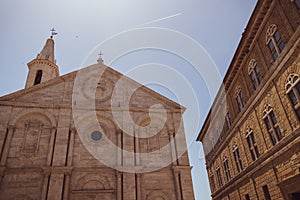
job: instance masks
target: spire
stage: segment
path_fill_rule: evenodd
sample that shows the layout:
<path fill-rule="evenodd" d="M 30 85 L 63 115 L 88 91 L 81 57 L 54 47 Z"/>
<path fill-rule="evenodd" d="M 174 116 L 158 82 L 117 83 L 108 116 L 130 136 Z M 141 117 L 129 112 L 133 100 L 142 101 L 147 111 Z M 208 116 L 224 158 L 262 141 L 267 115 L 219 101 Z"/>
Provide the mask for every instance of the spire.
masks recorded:
<path fill-rule="evenodd" d="M 57 65 L 56 66 L 56 61 L 54 55 L 54 43 L 53 36 L 57 34 L 53 28 L 51 31 L 51 36 L 46 42 L 43 48 L 36 58 L 27 64 L 29 69 L 27 78 L 25 86 L 25 88 L 28 88 L 58 77 L 59 77 L 59 69 Z"/>
<path fill-rule="evenodd" d="M 48 60 L 54 63 L 56 63 L 56 61 L 54 55 L 54 43 L 53 36 L 57 35 L 58 34 L 54 28 L 53 28 L 49 31 L 51 31 L 51 35 L 49 39 L 47 39 L 46 43 L 43 48 L 41 52 L 38 54 L 36 59 Z"/>
<path fill-rule="evenodd" d="M 48 60 L 54 63 L 56 63 L 54 55 L 54 40 L 52 38 L 48 38 L 50 39 L 47 39 L 46 43 L 43 48 L 41 52 L 38 54 L 36 59 Z"/>

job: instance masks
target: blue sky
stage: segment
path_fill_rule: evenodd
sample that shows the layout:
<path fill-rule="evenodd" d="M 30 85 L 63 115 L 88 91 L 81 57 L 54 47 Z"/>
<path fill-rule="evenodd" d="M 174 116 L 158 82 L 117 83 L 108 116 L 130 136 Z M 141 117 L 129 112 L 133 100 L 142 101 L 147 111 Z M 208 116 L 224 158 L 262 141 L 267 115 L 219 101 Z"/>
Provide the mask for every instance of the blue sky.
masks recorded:
<path fill-rule="evenodd" d="M 86 58 L 95 47 L 108 38 L 121 32 L 137 28 L 150 27 L 155 27 L 171 29 L 183 33 L 202 45 L 216 65 L 222 78 L 224 76 L 257 0 L 228 0 L 224 1 L 218 0 L 189 0 L 185 1 L 173 0 L 74 0 L 25 0 L 2 0 L 0 4 L 0 19 L 1 33 L 0 42 L 2 46 L 0 50 L 1 67 L 0 82 L 0 96 L 24 88 L 27 72 L 27 63 L 36 57 L 50 34 L 50 30 L 53 26 L 59 33 L 55 38 L 55 51 L 57 63 L 60 68 L 61 75 L 81 68 Z M 148 49 L 143 49 L 121 57 L 109 66 L 123 73 L 135 67 L 148 63 L 157 63 L 173 67 L 187 79 L 196 93 L 199 105 L 200 119 L 196 132 L 189 132 L 189 123 L 185 121 L 185 127 L 188 135 L 193 138 L 198 132 L 211 104 L 211 100 L 208 94 L 205 79 L 193 71 L 189 63 L 177 56 L 163 51 Z M 205 162 L 202 158 L 201 144 L 196 142 L 189 146 L 190 161 L 193 168 L 192 173 L 195 192 L 197 200 L 209 200 L 210 196 L 205 168 Z M 172 99 L 176 100 L 176 94 L 172 94 L 168 89 L 153 85 L 149 86 Z M 103 58 L 105 62 L 106 49 L 101 49 L 104 54 Z"/>

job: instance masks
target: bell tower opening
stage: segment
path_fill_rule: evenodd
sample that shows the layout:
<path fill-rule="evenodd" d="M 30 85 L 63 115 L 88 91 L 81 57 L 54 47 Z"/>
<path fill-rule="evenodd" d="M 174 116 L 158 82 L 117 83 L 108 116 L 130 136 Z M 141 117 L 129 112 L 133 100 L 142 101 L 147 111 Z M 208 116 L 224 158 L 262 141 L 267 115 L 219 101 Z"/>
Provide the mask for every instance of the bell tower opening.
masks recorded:
<path fill-rule="evenodd" d="M 40 84 L 41 82 L 43 71 L 42 70 L 38 70 L 35 77 L 34 85 Z"/>

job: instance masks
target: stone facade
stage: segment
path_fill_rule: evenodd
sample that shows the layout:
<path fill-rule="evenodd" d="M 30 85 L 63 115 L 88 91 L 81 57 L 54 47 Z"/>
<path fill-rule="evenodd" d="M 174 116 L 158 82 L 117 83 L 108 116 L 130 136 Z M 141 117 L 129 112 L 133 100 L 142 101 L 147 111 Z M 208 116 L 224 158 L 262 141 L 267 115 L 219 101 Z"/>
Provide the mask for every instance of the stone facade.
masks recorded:
<path fill-rule="evenodd" d="M 223 82 L 225 87 L 220 89 L 197 139 L 202 142 L 204 149 L 208 175 L 213 199 L 242 199 L 291 200 L 300 199 L 300 71 L 300 1 L 272 0 L 258 1 L 251 17 Z"/>
<path fill-rule="evenodd" d="M 74 99 L 74 86 L 77 75 L 82 71 L 76 71 L 59 77 L 58 69 L 54 57 L 54 42 L 52 38 L 47 40 L 46 45 L 38 56 L 28 64 L 29 71 L 25 89 L 0 97 L 0 148 L 1 152 L 0 161 L 0 199 L 77 199 L 126 200 L 189 200 L 194 199 L 192 183 L 182 120 L 183 107 L 124 76 L 103 64 L 101 60 L 96 64 L 82 70 L 89 75 L 80 85 L 79 99 Z M 89 80 L 97 80 L 94 95 L 91 101 L 94 107 L 88 104 L 81 105 L 81 100 L 89 99 L 91 94 Z M 77 104 L 80 108 L 81 114 L 77 117 L 74 108 Z M 123 78 L 122 86 L 116 89 L 116 83 Z M 101 77 L 94 73 L 94 69 L 103 72 Z M 115 146 L 118 150 L 111 150 L 108 144 Z M 154 134 L 148 135 L 151 130 L 155 130 Z M 127 103 L 124 99 L 129 99 Z M 150 108 L 153 112 L 149 113 Z"/>

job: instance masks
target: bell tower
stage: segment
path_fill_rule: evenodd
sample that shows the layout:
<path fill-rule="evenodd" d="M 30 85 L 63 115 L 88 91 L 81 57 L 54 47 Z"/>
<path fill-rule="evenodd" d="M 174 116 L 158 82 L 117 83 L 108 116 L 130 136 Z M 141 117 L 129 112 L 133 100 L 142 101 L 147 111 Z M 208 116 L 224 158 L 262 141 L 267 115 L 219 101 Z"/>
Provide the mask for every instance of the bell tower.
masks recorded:
<path fill-rule="evenodd" d="M 55 78 L 59 76 L 59 69 L 57 65 L 56 66 L 56 61 L 54 55 L 54 44 L 53 35 L 57 34 L 54 29 L 52 29 L 51 38 L 47 39 L 46 43 L 41 51 L 34 60 L 33 60 L 27 64 L 29 69 L 27 78 L 25 88 L 29 88 L 30 87 L 41 83 Z"/>

